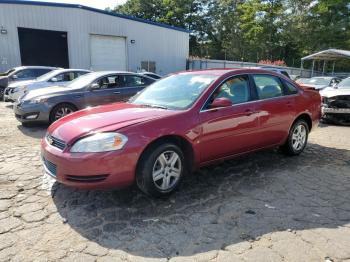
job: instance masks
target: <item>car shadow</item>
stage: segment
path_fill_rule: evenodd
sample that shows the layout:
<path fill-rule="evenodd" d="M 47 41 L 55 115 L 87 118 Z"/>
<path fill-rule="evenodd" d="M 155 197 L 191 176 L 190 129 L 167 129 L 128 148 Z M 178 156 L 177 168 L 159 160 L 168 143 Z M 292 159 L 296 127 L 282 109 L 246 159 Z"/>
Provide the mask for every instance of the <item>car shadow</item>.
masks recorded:
<path fill-rule="evenodd" d="M 286 157 L 274 150 L 262 151 L 199 170 L 185 178 L 180 189 L 168 199 L 153 199 L 141 193 L 134 187 L 117 191 L 88 191 L 72 189 L 56 183 L 52 190 L 52 197 L 59 213 L 71 227 L 85 238 L 107 248 L 122 250 L 134 255 L 153 258 L 165 258 L 179 255 L 187 256 L 209 251 L 224 249 L 228 246 L 248 240 L 252 241 L 266 234 L 278 231 L 302 230 L 316 228 L 336 228 L 350 222 L 350 207 L 350 194 L 343 194 L 350 191 L 350 151 L 309 144 L 304 153 L 298 157 Z"/>
<path fill-rule="evenodd" d="M 26 126 L 26 127 L 22 125 L 21 124 L 17 126 L 18 130 L 19 130 L 25 135 L 33 138 L 40 139 L 44 137 L 47 130 L 48 126 L 47 124 L 36 123 L 34 124 L 29 125 L 31 126 Z"/>

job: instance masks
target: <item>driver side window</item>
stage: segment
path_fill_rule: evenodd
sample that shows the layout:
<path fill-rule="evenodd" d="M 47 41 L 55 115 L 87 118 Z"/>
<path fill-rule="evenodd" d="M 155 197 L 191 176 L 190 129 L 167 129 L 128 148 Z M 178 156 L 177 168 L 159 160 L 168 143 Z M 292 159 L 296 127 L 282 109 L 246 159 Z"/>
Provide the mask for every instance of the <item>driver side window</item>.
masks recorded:
<path fill-rule="evenodd" d="M 251 94 L 250 93 L 249 83 L 249 79 L 247 75 L 243 75 L 239 76 L 236 76 L 231 78 L 227 80 L 220 86 L 216 89 L 212 95 L 211 99 L 209 101 L 209 105 L 217 98 L 226 98 L 230 100 L 231 100 L 232 104 L 238 104 L 250 101 Z"/>
<path fill-rule="evenodd" d="M 95 82 L 99 85 L 100 89 L 106 89 L 119 87 L 121 83 L 120 83 L 122 79 L 121 80 L 121 76 L 117 75 L 112 75 L 110 76 L 104 77 L 96 81 L 98 82 Z"/>

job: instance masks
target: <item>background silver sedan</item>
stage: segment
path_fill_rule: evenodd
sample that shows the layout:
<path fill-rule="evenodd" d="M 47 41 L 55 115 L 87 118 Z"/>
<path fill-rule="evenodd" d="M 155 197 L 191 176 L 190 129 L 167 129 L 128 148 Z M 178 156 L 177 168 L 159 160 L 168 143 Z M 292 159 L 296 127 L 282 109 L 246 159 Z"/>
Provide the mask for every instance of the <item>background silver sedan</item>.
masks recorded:
<path fill-rule="evenodd" d="M 66 85 L 70 82 L 79 77 L 92 71 L 80 69 L 57 69 L 43 75 L 35 79 L 13 83 L 8 86 L 5 91 L 4 98 L 5 101 L 15 101 L 26 93 L 30 92 L 30 91 L 51 86 L 62 86 Z"/>

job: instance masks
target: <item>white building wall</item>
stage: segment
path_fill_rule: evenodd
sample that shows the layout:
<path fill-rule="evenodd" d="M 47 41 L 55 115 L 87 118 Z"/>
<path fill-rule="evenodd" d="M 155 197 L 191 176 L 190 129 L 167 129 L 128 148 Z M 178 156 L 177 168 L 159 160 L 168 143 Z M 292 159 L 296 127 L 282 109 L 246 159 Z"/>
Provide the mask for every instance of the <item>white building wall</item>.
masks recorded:
<path fill-rule="evenodd" d="M 79 68 L 90 69 L 90 34 L 110 35 L 126 37 L 127 41 L 127 54 L 128 68 L 131 72 L 139 69 L 141 65 L 141 61 L 156 61 L 157 72 L 163 75 L 177 71 L 184 70 L 186 66 L 186 61 L 189 51 L 189 33 L 140 22 L 77 8 L 12 4 L 0 4 L 0 28 L 7 29 L 7 34 L 0 34 L 0 72 L 12 67 L 21 65 L 21 61 L 17 27 L 62 31 L 68 32 L 68 42 L 69 62 L 71 68 Z M 131 44 L 130 40 L 135 40 L 135 44 Z"/>

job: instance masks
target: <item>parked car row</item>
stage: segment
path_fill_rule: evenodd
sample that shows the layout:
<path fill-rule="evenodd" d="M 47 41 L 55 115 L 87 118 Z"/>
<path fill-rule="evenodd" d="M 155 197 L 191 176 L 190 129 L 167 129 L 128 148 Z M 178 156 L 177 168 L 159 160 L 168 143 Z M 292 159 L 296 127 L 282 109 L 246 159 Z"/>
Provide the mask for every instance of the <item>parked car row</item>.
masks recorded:
<path fill-rule="evenodd" d="M 63 86 L 67 84 L 77 78 L 92 71 L 77 69 L 58 69 L 49 72 L 36 78 L 31 80 L 21 81 L 17 81 L 11 84 L 5 89 L 4 96 L 4 101 L 10 101 L 15 102 L 26 93 L 30 91 L 51 86 Z"/>
<path fill-rule="evenodd" d="M 12 68 L 6 72 L 0 74 L 0 100 L 2 100 L 4 96 L 4 92 L 7 87 L 11 84 L 20 81 L 30 80 L 35 79 L 53 70 L 57 69 L 59 69 L 55 67 L 33 66 L 23 66 L 21 67 Z"/>
<path fill-rule="evenodd" d="M 162 77 L 151 72 L 132 73 L 130 72 L 92 72 L 88 70 L 78 69 L 60 69 L 52 67 L 40 67 L 30 66 L 14 68 L 3 74 L 2 80 L 3 100 L 14 102 L 14 110 L 16 118 L 25 125 L 29 123 L 38 122 L 46 122 L 51 123 L 64 116 L 75 111 L 85 108 L 120 101 L 125 101 L 147 86 L 161 78 Z"/>
<path fill-rule="evenodd" d="M 134 73 L 124 72 L 104 72 L 94 72 L 82 75 L 65 86 L 52 86 L 45 88 L 41 88 L 37 90 L 32 90 L 14 103 L 14 110 L 16 118 L 24 124 L 35 122 L 43 122 L 52 123 L 62 117 L 75 111 L 86 108 L 116 102 L 125 101 L 147 86 L 156 81 L 155 79 Z"/>

